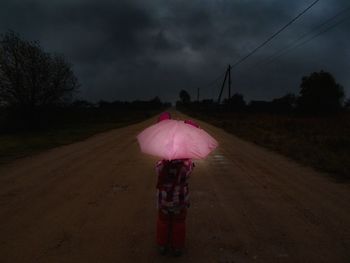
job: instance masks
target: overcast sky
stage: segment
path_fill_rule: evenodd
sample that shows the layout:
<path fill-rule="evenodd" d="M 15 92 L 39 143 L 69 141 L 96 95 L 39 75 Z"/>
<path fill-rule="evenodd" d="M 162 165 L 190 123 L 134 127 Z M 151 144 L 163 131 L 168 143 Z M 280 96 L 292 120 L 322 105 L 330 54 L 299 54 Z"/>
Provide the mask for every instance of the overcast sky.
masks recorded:
<path fill-rule="evenodd" d="M 0 32 L 3 33 L 10 29 L 16 31 L 24 38 L 30 40 L 38 40 L 46 51 L 61 53 L 74 65 L 74 70 L 81 84 L 80 98 L 93 101 L 106 100 L 123 100 L 150 99 L 158 95 L 164 101 L 175 102 L 181 89 L 186 89 L 194 100 L 197 96 L 197 88 L 200 88 L 200 99 L 209 98 L 217 99 L 223 77 L 215 85 L 207 86 L 223 72 L 229 63 L 233 64 L 250 52 L 314 1 L 315 0 L 180 0 L 51 0 L 0 0 Z M 350 5 L 349 0 L 320 0 L 316 5 L 267 45 L 237 67 L 232 70 L 232 94 L 236 92 L 242 93 L 246 100 L 267 100 L 284 95 L 289 92 L 298 94 L 301 77 L 322 69 L 331 72 L 339 83 L 344 86 L 347 97 L 350 97 L 350 31 L 350 9 L 319 30 L 326 30 L 328 26 L 341 22 L 337 26 L 309 42 L 293 49 L 269 63 L 265 60 L 276 52 L 289 46 L 297 39 Z M 223 97 L 229 92 L 225 89 Z"/>

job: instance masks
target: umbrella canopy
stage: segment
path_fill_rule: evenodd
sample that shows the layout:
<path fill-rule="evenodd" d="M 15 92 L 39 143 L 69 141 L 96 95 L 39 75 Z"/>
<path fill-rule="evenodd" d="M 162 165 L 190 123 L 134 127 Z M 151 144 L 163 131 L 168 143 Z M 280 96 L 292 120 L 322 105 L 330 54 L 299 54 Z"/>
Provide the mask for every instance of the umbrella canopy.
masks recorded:
<path fill-rule="evenodd" d="M 169 160 L 186 158 L 197 159 L 203 159 L 218 146 L 218 142 L 206 132 L 204 130 L 185 123 L 183 121 L 167 119 L 151 126 L 142 131 L 137 137 L 140 147 L 142 152 Z"/>

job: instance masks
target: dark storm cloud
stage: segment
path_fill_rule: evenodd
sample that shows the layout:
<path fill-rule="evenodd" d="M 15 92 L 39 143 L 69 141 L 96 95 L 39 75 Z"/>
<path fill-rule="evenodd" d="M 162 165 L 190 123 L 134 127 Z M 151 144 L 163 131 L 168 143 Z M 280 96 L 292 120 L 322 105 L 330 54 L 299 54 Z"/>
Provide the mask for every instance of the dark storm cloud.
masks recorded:
<path fill-rule="evenodd" d="M 248 53 L 312 2 L 305 1 L 251 0 L 247 1 L 215 0 L 190 1 L 180 0 L 173 1 L 155 0 L 151 1 L 131 0 L 114 1 L 110 0 L 89 1 L 77 0 L 46 1 L 42 0 L 23 1 L 15 0 L 5 0 L 0 2 L 0 31 L 4 32 L 8 29 L 13 29 L 27 39 L 38 40 L 47 51 L 62 53 L 74 64 L 74 68 L 82 85 L 80 97 L 95 101 L 102 99 L 113 100 L 149 99 L 159 95 L 162 100 L 175 101 L 181 89 L 187 89 L 194 97 L 198 86 L 202 97 L 217 97 L 219 90 L 219 83 L 211 88 L 205 85 L 224 71 L 228 63 L 232 64 Z M 269 99 L 290 92 L 297 93 L 301 76 L 323 69 L 332 72 L 340 83 L 349 88 L 350 84 L 347 71 L 349 67 L 348 29 L 349 21 L 345 22 L 332 30 L 299 48 L 292 51 L 270 64 L 261 63 L 260 67 L 254 66 L 282 48 L 288 47 L 294 40 L 348 5 L 347 0 L 322 0 L 278 37 L 233 71 L 233 92 L 242 92 L 247 99 Z"/>

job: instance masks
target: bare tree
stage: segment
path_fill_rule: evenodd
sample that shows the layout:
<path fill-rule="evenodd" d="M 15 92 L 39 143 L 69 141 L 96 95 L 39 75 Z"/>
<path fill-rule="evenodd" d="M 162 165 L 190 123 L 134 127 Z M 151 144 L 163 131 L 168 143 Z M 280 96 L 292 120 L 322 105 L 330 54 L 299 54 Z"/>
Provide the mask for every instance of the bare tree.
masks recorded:
<path fill-rule="evenodd" d="M 61 55 L 51 55 L 43 51 L 39 43 L 27 41 L 20 38 L 18 34 L 11 31 L 1 36 L 0 45 L 0 101 L 4 104 L 17 107 L 23 109 L 33 109 L 39 107 L 51 105 L 57 105 L 69 99 L 79 86 L 77 79 L 74 74 L 71 66 Z"/>

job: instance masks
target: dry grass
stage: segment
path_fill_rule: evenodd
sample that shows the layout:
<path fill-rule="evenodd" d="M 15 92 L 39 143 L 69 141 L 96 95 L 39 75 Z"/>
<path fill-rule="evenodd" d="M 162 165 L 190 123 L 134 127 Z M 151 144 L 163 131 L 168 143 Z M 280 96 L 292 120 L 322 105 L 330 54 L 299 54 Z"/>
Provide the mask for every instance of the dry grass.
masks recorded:
<path fill-rule="evenodd" d="M 120 114 L 116 114 L 112 117 L 98 118 L 98 116 L 91 118 L 81 119 L 72 123 L 72 119 L 66 122 L 60 123 L 59 127 L 52 127 L 47 129 L 32 131 L 25 131 L 13 133 L 0 134 L 0 164 L 4 164 L 12 161 L 15 159 L 30 155 L 48 149 L 58 146 L 72 143 L 81 140 L 83 140 L 97 133 L 129 125 L 146 119 L 158 113 L 160 111 L 151 111 L 132 110 L 128 111 L 124 111 Z"/>
<path fill-rule="evenodd" d="M 303 164 L 311 166 L 319 170 L 328 172 L 335 180 L 343 182 L 350 182 L 350 113 L 345 113 L 330 117 L 302 117 L 279 115 L 266 114 L 230 113 L 218 113 L 204 114 L 185 112 L 191 115 L 209 122 L 226 130 L 244 139 L 276 151 L 294 159 Z"/>

